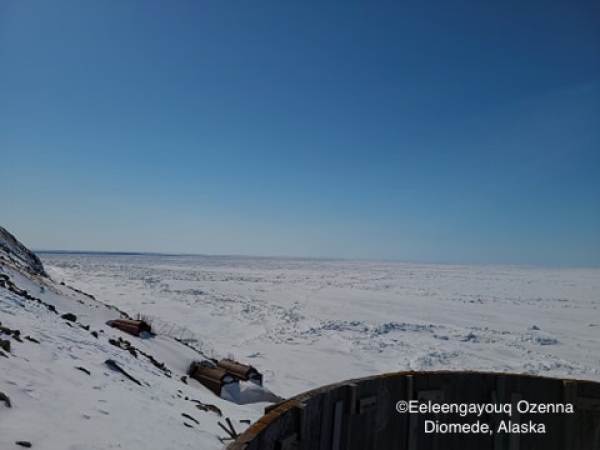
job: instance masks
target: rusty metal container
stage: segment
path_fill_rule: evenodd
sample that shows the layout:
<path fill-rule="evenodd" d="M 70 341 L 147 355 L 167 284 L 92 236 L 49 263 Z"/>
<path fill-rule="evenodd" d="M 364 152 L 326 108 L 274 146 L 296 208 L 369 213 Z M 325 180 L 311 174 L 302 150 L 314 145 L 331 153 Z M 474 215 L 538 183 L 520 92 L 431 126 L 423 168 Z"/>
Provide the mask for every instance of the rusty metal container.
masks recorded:
<path fill-rule="evenodd" d="M 151 333 L 151 327 L 147 322 L 140 320 L 118 319 L 113 321 L 111 326 L 120 330 L 126 332 L 135 336 L 139 336 L 142 332 L 146 332 Z"/>
<path fill-rule="evenodd" d="M 217 362 L 217 366 L 226 370 L 230 374 L 237 379 L 243 381 L 252 381 L 256 383 L 261 386 L 263 382 L 263 378 L 262 374 L 257 371 L 253 366 L 240 363 L 231 359 L 222 359 Z"/>
<path fill-rule="evenodd" d="M 231 375 L 228 371 L 223 368 L 217 366 L 210 362 L 202 361 L 204 362 L 196 362 L 192 364 L 188 372 L 190 377 L 196 380 L 217 395 L 220 396 L 222 387 L 227 384 L 237 382 L 237 379 Z"/>

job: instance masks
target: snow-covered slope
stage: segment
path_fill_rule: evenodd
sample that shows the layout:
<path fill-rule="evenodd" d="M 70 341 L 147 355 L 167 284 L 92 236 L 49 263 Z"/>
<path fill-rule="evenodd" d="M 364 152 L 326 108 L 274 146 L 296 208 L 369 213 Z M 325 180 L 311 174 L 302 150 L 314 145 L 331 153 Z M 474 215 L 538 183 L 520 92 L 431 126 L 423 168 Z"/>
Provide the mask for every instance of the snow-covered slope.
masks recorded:
<path fill-rule="evenodd" d="M 218 436 L 227 436 L 218 424 L 230 416 L 238 432 L 246 427 L 239 419 L 254 420 L 260 415 L 260 408 L 235 404 L 221 399 L 193 380 L 182 380 L 191 362 L 202 358 L 197 351 L 167 336 L 161 335 L 136 338 L 107 326 L 106 321 L 121 317 L 122 311 L 78 290 L 47 277 L 40 261 L 3 228 L 1 232 L 0 262 L 0 449 L 20 448 L 16 442 L 30 442 L 33 448 L 49 450 L 82 450 L 119 448 L 138 449 L 219 449 L 223 447 Z"/>

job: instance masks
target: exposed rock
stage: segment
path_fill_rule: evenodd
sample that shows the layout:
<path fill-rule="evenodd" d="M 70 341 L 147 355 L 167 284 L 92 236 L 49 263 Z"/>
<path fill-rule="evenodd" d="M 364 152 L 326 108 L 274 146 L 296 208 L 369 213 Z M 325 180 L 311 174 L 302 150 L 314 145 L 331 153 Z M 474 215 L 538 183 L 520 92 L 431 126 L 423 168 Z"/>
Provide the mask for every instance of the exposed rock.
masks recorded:
<path fill-rule="evenodd" d="M 30 273 L 47 277 L 47 274 L 40 259 L 20 242 L 10 233 L 2 227 L 0 227 L 0 251 L 14 263 L 22 267 Z"/>
<path fill-rule="evenodd" d="M 2 392 L 0 392 L 0 402 L 4 402 L 7 407 L 10 408 L 12 407 L 11 402 L 9 397 Z"/>
<path fill-rule="evenodd" d="M 74 322 L 78 319 L 77 318 L 74 314 L 70 313 L 66 313 L 62 315 L 61 314 L 61 319 L 62 318 L 69 321 Z"/>
<path fill-rule="evenodd" d="M 4 340 L 0 339 L 0 348 L 9 353 L 10 353 L 11 347 L 11 342 L 7 340 Z"/>

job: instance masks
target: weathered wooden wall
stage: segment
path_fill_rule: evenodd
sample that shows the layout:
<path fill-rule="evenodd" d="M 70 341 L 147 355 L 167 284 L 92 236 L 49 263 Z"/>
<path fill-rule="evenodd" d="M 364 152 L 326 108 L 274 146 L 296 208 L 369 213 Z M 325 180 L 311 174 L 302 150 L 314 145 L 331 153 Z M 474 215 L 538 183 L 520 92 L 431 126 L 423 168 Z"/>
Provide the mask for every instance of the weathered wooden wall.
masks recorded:
<path fill-rule="evenodd" d="M 514 374 L 470 372 L 401 372 L 343 382 L 304 393 L 272 408 L 233 443 L 228 446 L 228 450 L 518 450 L 600 450 L 600 382 L 565 380 Z M 395 404 L 401 400 L 417 400 L 441 403 L 478 404 L 513 404 L 513 413 L 511 417 L 502 414 L 466 415 L 397 413 Z M 524 424 L 532 421 L 545 426 L 545 434 L 504 433 L 480 434 L 459 434 L 425 433 L 424 420 L 437 420 L 446 423 L 487 423 L 495 431 L 501 420 Z M 571 414 L 518 414 L 515 403 L 520 400 L 545 404 L 573 404 L 575 413 Z"/>

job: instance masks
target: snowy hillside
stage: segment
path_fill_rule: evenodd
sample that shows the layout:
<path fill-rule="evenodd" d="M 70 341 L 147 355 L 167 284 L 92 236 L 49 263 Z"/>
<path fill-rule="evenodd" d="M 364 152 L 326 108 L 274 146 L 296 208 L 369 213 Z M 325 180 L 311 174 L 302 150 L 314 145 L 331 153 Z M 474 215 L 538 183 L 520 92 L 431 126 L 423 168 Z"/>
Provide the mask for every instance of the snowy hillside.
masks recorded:
<path fill-rule="evenodd" d="M 0 249 L 0 430 L 0 449 L 18 448 L 29 443 L 34 448 L 64 450 L 125 448 L 134 449 L 219 449 L 223 447 L 218 436 L 227 436 L 218 423 L 230 418 L 236 430 L 244 430 L 247 420 L 255 420 L 267 404 L 244 406 L 221 399 L 192 379 L 181 380 L 192 361 L 203 358 L 196 351 L 167 336 L 161 335 L 138 338 L 107 326 L 106 321 L 121 317 L 121 312 L 116 307 L 108 306 L 83 292 L 47 278 L 39 260 L 5 231 L 1 229 L 2 245 Z"/>

